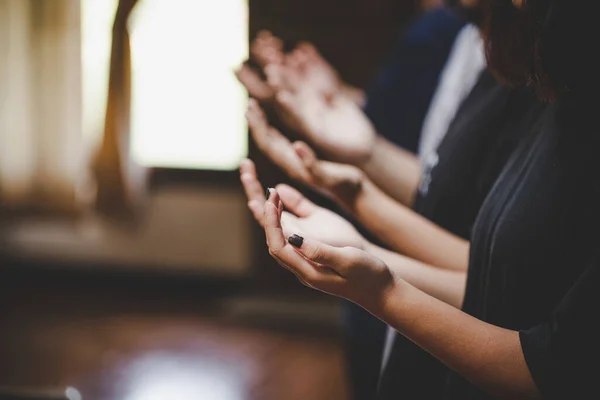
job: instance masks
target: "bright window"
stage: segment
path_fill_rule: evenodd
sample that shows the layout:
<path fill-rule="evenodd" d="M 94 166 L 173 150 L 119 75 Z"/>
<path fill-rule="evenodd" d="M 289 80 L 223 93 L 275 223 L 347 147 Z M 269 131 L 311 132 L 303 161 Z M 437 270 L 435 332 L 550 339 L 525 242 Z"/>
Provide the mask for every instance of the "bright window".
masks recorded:
<path fill-rule="evenodd" d="M 247 98 L 247 94 L 233 76 L 233 69 L 248 57 L 248 11 L 247 0 L 140 0 L 130 19 L 132 58 L 132 157 L 146 166 L 223 170 L 235 169 L 247 152 L 247 128 L 244 116 Z M 102 131 L 107 92 L 112 24 L 118 0 L 82 0 L 84 92 L 84 129 L 90 139 L 98 138 Z"/>

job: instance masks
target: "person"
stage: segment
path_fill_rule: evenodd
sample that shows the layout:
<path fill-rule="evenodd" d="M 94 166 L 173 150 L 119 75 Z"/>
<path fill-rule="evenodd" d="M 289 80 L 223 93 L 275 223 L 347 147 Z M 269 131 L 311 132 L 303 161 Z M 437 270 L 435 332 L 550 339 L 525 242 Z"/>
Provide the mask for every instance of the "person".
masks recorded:
<path fill-rule="evenodd" d="M 414 207 L 422 215 L 461 237 L 468 238 L 472 224 L 481 204 L 505 160 L 513 149 L 514 141 L 508 140 L 498 144 L 497 127 L 509 98 L 509 90 L 496 84 L 489 74 L 484 73 L 467 100 L 466 110 L 461 111 L 448 130 L 440 151 L 434 151 L 429 159 L 440 159 L 438 165 L 427 170 L 425 179 L 432 188 L 431 193 L 418 193 Z M 346 193 L 338 199 L 363 224 L 372 230 L 392 247 L 423 261 L 443 265 L 444 259 L 432 259 L 431 255 L 444 254 L 443 250 L 433 254 L 430 250 L 438 244 L 428 239 L 437 237 L 426 229 L 422 235 L 408 234 L 422 220 L 400 206 L 397 212 L 383 214 L 377 210 L 389 211 L 395 207 L 388 199 L 378 202 L 376 186 L 371 185 L 367 177 L 361 177 L 360 172 L 349 179 L 360 182 L 368 195 L 350 196 Z M 444 125 L 449 123 L 460 100 L 452 99 L 456 92 L 468 92 L 483 63 L 483 56 L 479 46 L 479 34 L 472 25 L 461 31 L 443 74 L 441 89 L 435 93 L 433 109 L 424 125 L 434 125 L 432 130 L 440 141 L 445 134 Z M 437 361 L 425 355 L 416 347 L 401 337 L 389 338 L 394 341 L 395 359 L 391 364 L 387 360 L 391 343 L 387 346 L 384 375 L 380 391 L 387 392 L 390 385 L 403 387 L 403 396 L 430 394 L 437 389 L 432 376 L 441 369 Z M 295 154 L 291 143 L 267 125 L 263 114 L 256 103 L 251 101 L 248 117 L 253 137 L 268 157 L 291 176 L 313 187 L 321 182 L 307 182 L 307 172 L 299 167 L 298 157 L 311 152 L 302 142 L 294 144 L 299 154 Z M 319 177 L 316 164 L 304 157 L 313 180 Z M 242 180 L 256 179 L 254 172 L 242 166 Z M 257 209 L 255 215 L 259 221 L 262 213 L 260 200 L 254 203 Z M 362 198 L 356 207 L 346 204 L 354 197 Z M 468 246 L 457 246 L 463 250 L 462 258 L 467 259 Z M 398 223 L 392 224 L 390 214 L 397 216 Z M 398 367 L 405 369 L 399 378 Z M 427 150 L 432 152 L 430 139 Z M 305 88 L 304 82 L 295 86 Z M 451 269 L 461 268 L 450 264 Z M 453 242 L 461 242 L 456 237 Z"/>
<path fill-rule="evenodd" d="M 529 0 L 521 4 L 516 0 L 485 0 L 487 48 L 489 64 L 504 80 L 532 84 L 539 96 L 552 101 L 508 162 L 480 210 L 472 235 L 466 287 L 450 284 L 450 279 L 428 279 L 429 268 L 410 259 L 397 264 L 374 256 L 353 239 L 347 243 L 328 245 L 320 238 L 298 235 L 299 227 L 283 217 L 284 190 L 272 189 L 264 207 L 263 222 L 270 252 L 280 264 L 294 273 L 307 285 L 356 302 L 439 359 L 457 373 L 448 378 L 445 389 L 446 398 L 573 398 L 596 398 L 599 391 L 593 380 L 599 370 L 593 361 L 599 356 L 595 307 L 598 303 L 597 203 L 599 194 L 596 179 L 597 127 L 593 112 L 597 108 L 598 66 L 592 40 L 594 26 L 589 1 Z M 290 209 L 299 212 L 315 212 L 311 205 L 298 200 Z M 348 238 L 336 236 L 336 240 L 343 241 Z"/>
<path fill-rule="evenodd" d="M 415 207 L 421 210 L 421 215 L 441 221 L 453 230 L 467 234 L 482 202 L 518 140 L 517 134 L 502 132 L 494 128 L 506 125 L 508 130 L 512 124 L 503 124 L 502 119 L 511 114 L 513 123 L 521 118 L 534 119 L 539 108 L 530 106 L 531 96 L 520 91 L 511 92 L 485 73 L 459 113 L 438 151 L 440 162 L 433 171 L 429 192 L 418 196 Z M 355 167 L 317 160 L 311 149 L 306 144 L 296 143 L 295 147 L 310 178 L 305 183 L 335 199 L 362 223 L 393 248 L 451 271 L 461 271 L 468 257 L 468 243 L 455 236 L 445 236 L 439 227 L 427 222 L 420 216 L 386 196 Z M 386 366 L 380 385 L 381 394 L 395 393 L 401 387 L 404 398 L 418 398 L 426 394 L 428 398 L 440 390 L 438 377 L 444 371 L 440 364 L 400 337 L 395 337 L 390 359 L 383 362 Z M 252 161 L 246 161 L 241 167 L 241 177 L 257 221 L 261 222 L 264 200 Z M 264 116 L 256 105 L 251 105 L 248 117 L 254 136 L 263 137 L 269 129 Z M 295 150 L 293 144 L 283 142 L 273 145 L 277 151 L 269 154 L 291 154 Z M 320 226 L 311 224 L 312 214 L 304 222 L 303 232 L 321 230 Z M 274 161 L 285 170 L 289 170 L 293 158 L 289 156 Z M 369 251 L 378 252 L 383 259 L 392 255 L 369 243 Z M 335 223 L 328 221 L 329 230 L 336 230 Z M 437 279 L 450 279 L 449 276 L 443 274 Z M 330 240 L 333 235 L 329 232 L 325 240 Z M 450 252 L 455 252 L 456 257 L 448 257 Z M 433 278 L 437 272 L 430 270 Z M 259 189 L 251 190 L 252 184 Z M 460 278 L 455 284 L 461 285 Z"/>
<path fill-rule="evenodd" d="M 383 138 L 408 151 L 400 153 L 414 161 L 412 154 L 418 152 L 424 122 L 449 57 L 455 46 L 455 40 L 467 23 L 465 16 L 439 4 L 431 10 L 421 15 L 402 33 L 385 65 L 380 70 L 375 80 L 363 91 L 345 83 L 337 72 L 329 65 L 312 45 L 302 42 L 287 59 L 296 65 L 302 64 L 307 71 L 302 84 L 326 93 L 337 92 L 363 110 L 368 119 Z M 343 319 L 346 326 L 346 332 L 349 373 L 353 387 L 354 397 L 358 399 L 372 399 L 378 382 L 386 326 L 352 303 L 343 306 Z M 282 65 L 286 58 L 282 54 L 283 42 L 268 32 L 259 32 L 251 47 L 251 61 L 243 65 L 236 73 L 239 79 L 247 88 L 251 96 L 268 107 L 274 100 L 274 90 L 262 81 L 251 65 L 262 71 L 269 64 Z M 479 69 L 483 66 L 482 57 L 470 57 L 459 51 L 455 58 L 462 54 L 466 62 Z M 256 140 L 259 148 L 267 145 L 268 141 Z M 361 233 L 369 236 L 369 232 L 354 223 Z M 452 101 L 460 102 L 465 93 L 463 88 L 462 94 Z M 293 160 L 286 151 L 285 156 L 275 158 Z M 294 169 L 300 170 L 297 162 Z"/>

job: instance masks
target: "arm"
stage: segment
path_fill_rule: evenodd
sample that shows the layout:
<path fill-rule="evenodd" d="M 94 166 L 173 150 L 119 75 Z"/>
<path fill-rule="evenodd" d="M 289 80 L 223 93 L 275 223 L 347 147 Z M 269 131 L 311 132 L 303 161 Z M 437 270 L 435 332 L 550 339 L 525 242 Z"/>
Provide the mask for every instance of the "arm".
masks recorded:
<path fill-rule="evenodd" d="M 369 180 L 364 180 L 354 202 L 348 206 L 353 216 L 364 226 L 396 251 L 425 263 L 452 270 L 461 271 L 467 271 L 470 245 L 468 241 L 452 234 L 405 206 L 398 203 L 384 193 Z"/>
<path fill-rule="evenodd" d="M 416 191 L 421 179 L 421 166 L 419 161 L 415 155 L 399 147 L 378 135 L 374 143 L 371 154 L 367 161 L 356 165 L 364 171 L 367 176 L 389 196 L 403 204 L 409 206 L 413 204 Z"/>
<path fill-rule="evenodd" d="M 476 319 L 457 309 L 424 293 L 408 283 L 395 273 L 381 260 L 359 249 L 347 247 L 343 248 L 330 246 L 316 240 L 291 235 L 286 242 L 279 213 L 277 192 L 273 190 L 264 208 L 264 225 L 270 254 L 283 266 L 296 274 L 300 281 L 311 287 L 354 301 L 390 325 L 471 382 L 495 396 L 508 399 L 541 397 L 527 366 L 521 346 L 518 332 L 497 327 Z"/>
<path fill-rule="evenodd" d="M 309 146 L 302 142 L 291 143 L 285 136 L 269 125 L 262 110 L 256 101 L 250 100 L 247 118 L 252 136 L 261 151 L 290 177 L 309 186 L 333 199 L 353 214 L 355 218 L 392 248 L 427 264 L 454 270 L 466 270 L 468 262 L 469 243 L 451 234 L 392 199 L 365 177 L 365 173 L 353 166 L 319 160 Z"/>
<path fill-rule="evenodd" d="M 306 234 L 325 243 L 336 246 L 350 246 L 361 249 L 385 261 L 392 271 L 423 291 L 457 308 L 461 307 L 465 290 L 466 274 L 461 271 L 453 271 L 430 266 L 369 243 L 351 224 L 340 216 L 331 211 L 314 204 L 295 189 L 287 185 L 276 185 L 277 194 L 287 212 L 282 212 L 282 219 L 281 224 L 284 231 L 288 236 L 292 234 Z M 258 223 L 263 226 L 263 213 L 265 198 L 264 189 L 257 179 L 255 167 L 252 161 L 247 160 L 242 163 L 240 170 L 241 180 L 248 199 L 248 206 Z"/>
<path fill-rule="evenodd" d="M 387 195 L 367 178 L 364 173 L 352 166 L 318 160 L 311 148 L 302 143 L 296 143 L 296 150 L 305 166 L 306 173 L 310 178 L 310 183 L 322 191 L 329 192 L 334 200 L 348 211 L 366 228 L 393 249 L 405 255 L 431 265 L 451 270 L 466 271 L 468 266 L 469 242 L 448 232 Z"/>
<path fill-rule="evenodd" d="M 407 282 L 431 296 L 456 308 L 461 308 L 464 297 L 466 282 L 466 272 L 448 270 L 425 264 L 397 253 L 393 252 L 370 243 L 366 243 L 364 247 L 365 251 L 382 260 L 386 263 L 394 275 L 401 277 Z"/>
<path fill-rule="evenodd" d="M 468 380 L 491 394 L 503 399 L 528 398 L 541 398 L 526 363 L 521 346 L 518 332 L 505 329 L 483 322 L 463 312 L 429 296 L 404 281 L 397 280 L 380 306 L 368 310 L 388 323 L 402 334 L 427 351 Z"/>

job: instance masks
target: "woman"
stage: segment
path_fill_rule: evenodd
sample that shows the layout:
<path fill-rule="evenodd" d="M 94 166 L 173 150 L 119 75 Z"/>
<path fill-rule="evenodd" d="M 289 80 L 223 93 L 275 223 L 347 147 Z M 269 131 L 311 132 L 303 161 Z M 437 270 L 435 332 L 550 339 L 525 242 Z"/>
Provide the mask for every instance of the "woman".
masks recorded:
<path fill-rule="evenodd" d="M 309 78 L 303 80 L 302 87 L 317 91 L 337 89 L 348 99 L 347 108 L 361 114 L 361 108 L 379 134 L 387 140 L 380 140 L 376 143 L 384 148 L 388 141 L 413 153 L 417 153 L 419 138 L 437 137 L 446 130 L 440 122 L 440 112 L 447 118 L 451 117 L 453 102 L 458 105 L 483 67 L 484 63 L 480 40 L 473 27 L 464 28 L 467 21 L 463 15 L 445 7 L 438 7 L 415 20 L 403 33 L 386 64 L 380 71 L 376 79 L 362 95 L 356 96 L 359 91 L 351 90 L 311 45 L 300 45 L 290 56 L 304 63 Z M 343 319 L 347 328 L 347 345 L 350 377 L 355 399 L 372 399 L 376 390 L 381 364 L 381 357 L 386 326 L 352 302 L 343 306 Z M 386 162 L 383 172 L 380 165 L 363 166 L 368 174 L 373 175 L 393 189 L 392 196 L 400 197 L 400 201 L 411 201 L 419 179 L 396 182 L 401 175 L 397 171 L 418 172 L 417 158 L 404 151 L 386 153 L 399 156 L 396 160 L 405 162 L 398 166 L 394 163 Z M 303 177 L 294 158 L 294 150 L 282 148 L 282 142 L 265 133 L 262 122 L 256 123 L 257 117 L 249 120 L 254 139 L 265 154 L 292 176 Z M 282 43 L 270 34 L 262 33 L 251 45 L 254 63 L 263 69 L 266 64 L 283 64 L 286 57 L 281 53 Z M 253 97 L 265 104 L 273 104 L 274 91 L 267 85 L 246 65 L 238 71 L 238 76 Z M 407 374 L 404 382 L 394 381 L 406 388 L 415 380 Z M 440 81 L 450 82 L 454 85 L 441 85 Z M 426 132 L 423 128 L 424 120 L 428 121 Z M 435 96 L 436 106 L 429 106 Z M 344 130 L 341 142 L 349 133 Z M 411 371 L 417 370 L 411 360 Z M 470 73 L 471 79 L 462 79 Z M 415 347 L 407 341 L 405 346 Z M 262 214 L 262 205 L 258 213 Z M 435 88 L 444 86 L 443 90 Z"/>
<path fill-rule="evenodd" d="M 368 178 L 373 175 L 373 167 L 364 172 L 354 167 L 317 160 L 311 150 L 303 143 L 292 144 L 269 125 L 256 102 L 251 102 L 248 117 L 252 135 L 266 155 L 292 177 L 323 192 L 327 192 L 361 224 L 392 249 L 432 266 L 426 267 L 414 262 L 409 268 L 406 258 L 362 240 L 361 246 L 386 261 L 390 267 L 402 268 L 409 282 L 424 290 L 434 287 L 430 282 L 437 280 L 464 287 L 469 248 L 468 239 L 476 216 L 485 198 L 520 136 L 513 127 L 538 115 L 537 106 L 530 110 L 533 98 L 526 91 L 509 89 L 497 83 L 488 73 L 483 73 L 445 133 L 439 123 L 435 125 L 444 137 L 438 148 L 426 160 L 437 160 L 426 169 L 419 190 L 415 187 L 410 190 L 417 193 L 413 206 L 418 214 L 391 199 Z M 400 392 L 403 398 L 436 398 L 440 391 L 440 374 L 444 372 L 442 365 L 403 337 L 389 336 L 383 363 L 384 368 L 379 387 L 381 398 L 397 398 Z M 304 233 L 314 238 L 321 238 L 330 244 L 333 236 L 336 244 L 340 244 L 340 238 L 356 232 L 334 216 L 315 207 L 312 215 L 300 215 L 299 221 Z M 248 194 L 250 207 L 259 223 L 262 219 L 264 199 L 251 162 L 246 162 L 241 169 L 243 182 Z M 456 72 L 467 75 L 469 70 L 464 68 L 464 51 L 454 51 L 440 86 L 448 87 L 435 99 L 443 99 L 458 88 Z M 462 32 L 457 49 L 464 48 L 478 51 L 479 38 L 470 36 L 476 28 L 469 27 Z M 386 157 L 374 157 L 396 177 L 406 173 L 406 169 L 390 167 L 394 152 L 389 152 Z M 461 297 L 451 300 L 441 290 L 433 294 L 460 307 Z M 282 194 L 284 205 L 292 210 L 289 188 L 284 188 Z M 334 137 L 342 139 L 348 134 L 348 125 L 341 124 L 347 128 Z M 311 226 L 316 214 L 322 217 L 321 223 Z M 374 174 L 380 178 L 386 175 L 380 169 Z M 390 178 L 387 186 L 394 186 L 398 182 Z M 332 151 L 339 147 L 332 141 Z M 248 190 L 248 186 L 256 186 L 256 190 Z M 440 110 L 449 110 L 446 103 Z M 330 227 L 322 233 L 324 224 Z M 296 91 L 295 96 L 304 95 Z"/>
<path fill-rule="evenodd" d="M 490 395 L 506 398 L 594 398 L 599 396 L 593 378 L 599 370 L 595 363 L 587 370 L 585 361 L 595 361 L 599 354 L 594 311 L 600 300 L 596 290 L 599 278 L 596 227 L 598 222 L 595 150 L 597 146 L 597 133 L 591 116 L 598 102 L 588 103 L 598 88 L 598 65 L 590 51 L 594 37 L 589 2 L 569 0 L 529 0 L 522 5 L 506 0 L 487 0 L 486 37 L 489 63 L 506 80 L 532 83 L 539 95 L 553 102 L 507 165 L 481 210 L 472 236 L 467 286 L 461 311 L 449 304 L 463 296 L 458 292 L 448 292 L 448 302 L 440 301 L 425 292 L 436 292 L 437 287 L 417 289 L 404 280 L 402 268 L 393 268 L 367 252 L 351 247 L 332 247 L 312 238 L 295 235 L 280 220 L 279 192 L 272 190 L 265 206 L 264 224 L 270 253 L 309 286 L 352 300 L 379 317 L 457 372 L 449 378 L 445 390 L 448 398 L 486 398 Z"/>

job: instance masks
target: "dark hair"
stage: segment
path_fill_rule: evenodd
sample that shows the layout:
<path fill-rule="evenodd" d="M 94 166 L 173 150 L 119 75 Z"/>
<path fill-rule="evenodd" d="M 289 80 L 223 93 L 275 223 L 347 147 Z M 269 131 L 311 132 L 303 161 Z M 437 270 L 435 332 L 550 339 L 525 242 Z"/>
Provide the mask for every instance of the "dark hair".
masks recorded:
<path fill-rule="evenodd" d="M 598 87 L 597 83 L 600 65 L 596 59 L 598 31 L 595 24 L 598 16 L 590 5 L 596 0 L 524 0 L 521 8 L 515 7 L 511 0 L 483 0 L 484 19 L 483 28 L 487 60 L 490 68 L 500 79 L 515 85 L 522 84 L 531 85 L 542 99 L 552 100 L 566 93 L 594 90 Z"/>

